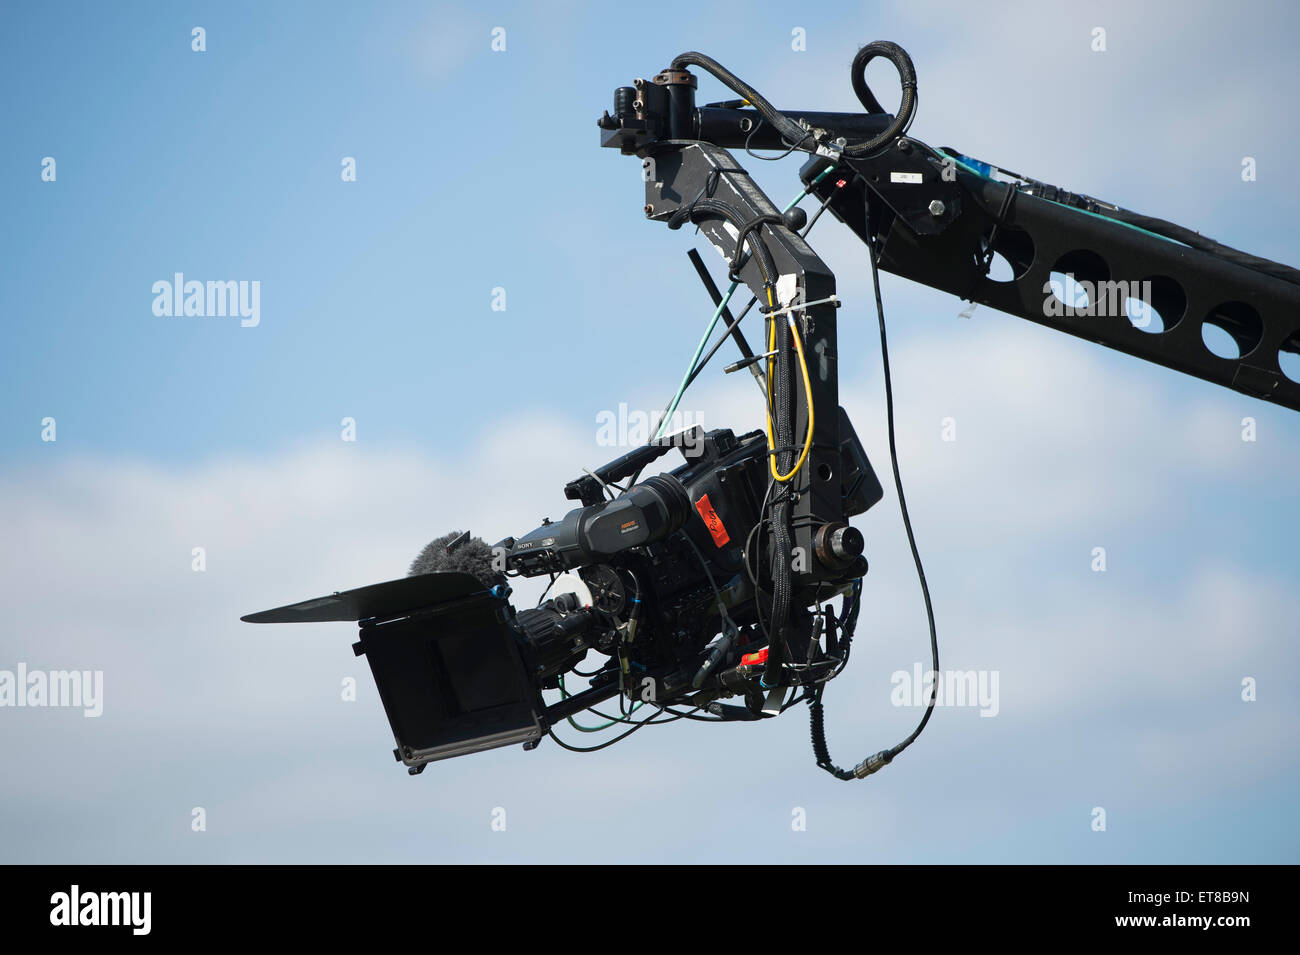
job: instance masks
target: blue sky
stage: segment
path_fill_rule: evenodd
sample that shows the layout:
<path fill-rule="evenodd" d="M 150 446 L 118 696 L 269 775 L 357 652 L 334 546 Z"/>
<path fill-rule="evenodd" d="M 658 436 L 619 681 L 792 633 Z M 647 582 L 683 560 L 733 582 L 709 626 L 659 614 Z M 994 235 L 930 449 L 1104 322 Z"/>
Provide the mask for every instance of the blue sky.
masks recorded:
<path fill-rule="evenodd" d="M 624 450 L 596 446 L 600 410 L 658 407 L 672 392 L 710 310 L 684 253 L 698 239 L 644 222 L 638 161 L 599 148 L 595 123 L 613 91 L 691 48 L 713 55 L 785 108 L 854 109 L 847 66 L 860 43 L 891 38 L 913 54 L 921 92 L 916 137 L 1197 229 L 1235 247 L 1299 265 L 1294 11 L 1281 4 L 1005 5 L 663 4 L 653 19 L 595 4 L 13 4 L 0 11 L 0 75 L 6 130 L 0 157 L 3 340 L 0 344 L 1 667 L 103 668 L 105 715 L 0 708 L 0 857 L 8 861 L 544 861 L 1295 861 L 1300 858 L 1296 590 L 1300 416 L 981 308 L 968 320 L 955 299 L 885 276 L 904 474 L 949 667 L 998 669 L 1004 699 L 997 719 L 944 709 L 911 752 L 869 782 L 838 785 L 814 768 L 801 712 L 760 727 L 665 726 L 595 756 L 505 750 L 449 762 L 409 781 L 388 756 L 389 730 L 345 626 L 253 629 L 236 621 L 248 611 L 401 574 L 423 542 L 461 524 L 493 540 L 563 512 L 562 483 Z M 871 561 L 861 650 L 827 695 L 832 752 L 852 762 L 904 735 L 918 714 L 889 706 L 889 674 L 926 658 L 924 617 L 892 493 L 861 520 Z M 886 470 L 878 346 L 862 247 L 827 216 L 811 240 L 838 275 L 843 398 L 878 470 Z M 152 285 L 179 272 L 192 279 L 260 281 L 262 321 L 154 316 Z M 707 375 L 685 401 L 709 426 L 756 426 L 752 385 Z M 799 191 L 794 160 L 746 164 L 779 205 Z M 599 827 L 632 821 L 647 837 L 632 858 L 619 855 Z M 896 102 L 897 86 L 878 63 L 881 101 Z M 490 809 L 511 810 L 507 833 L 489 831 Z M 770 825 L 775 851 L 740 837 Z M 1092 547 L 1107 547 L 1107 573 L 1089 571 Z M 789 831 L 793 806 L 808 809 L 808 832 Z M 1089 811 L 1107 806 L 1109 831 L 1092 832 Z M 340 679 L 358 679 L 358 701 L 340 702 Z M 1258 702 L 1239 700 L 1245 676 L 1259 678 Z M 206 807 L 210 829 L 190 831 L 192 807 Z M 1259 441 L 1240 441 L 1242 417 L 1256 418 Z M 190 571 L 192 547 L 206 547 L 208 570 Z M 960 437 L 942 443 L 939 421 L 952 415 Z M 357 442 L 339 441 L 342 418 L 356 419 Z M 1094 26 L 1106 27 L 1107 51 L 1089 49 Z M 340 180 L 342 158 L 356 158 L 357 181 Z M 40 440 L 44 417 L 57 419 L 57 442 Z M 206 29 L 206 53 L 190 50 L 193 27 Z M 55 157 L 57 181 L 41 181 L 42 158 Z M 1258 179 L 1241 181 L 1244 156 L 1256 159 Z M 806 30 L 807 51 L 791 50 L 792 29 Z M 702 77 L 702 100 L 729 95 Z"/>

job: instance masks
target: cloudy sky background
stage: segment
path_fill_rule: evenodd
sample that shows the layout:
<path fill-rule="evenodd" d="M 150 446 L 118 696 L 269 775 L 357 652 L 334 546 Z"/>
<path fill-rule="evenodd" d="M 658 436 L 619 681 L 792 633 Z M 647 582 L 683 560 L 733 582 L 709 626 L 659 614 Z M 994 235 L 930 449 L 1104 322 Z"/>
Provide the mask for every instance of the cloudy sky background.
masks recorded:
<path fill-rule="evenodd" d="M 8 128 L 0 159 L 3 345 L 0 349 L 0 669 L 103 669 L 105 713 L 0 708 L 0 861 L 475 861 L 1294 862 L 1300 860 L 1296 587 L 1300 416 L 985 309 L 960 320 L 961 301 L 885 276 L 903 473 L 937 613 L 944 668 L 998 670 L 1000 715 L 942 708 L 914 748 L 870 781 L 840 784 L 814 768 L 803 709 L 761 725 L 651 727 L 599 755 L 510 748 L 435 765 L 413 780 L 392 759 L 388 725 L 348 625 L 251 627 L 241 613 L 400 575 L 426 540 L 459 526 L 494 540 L 564 512 L 563 482 L 621 452 L 596 445 L 597 412 L 659 407 L 671 393 L 710 310 L 684 254 L 698 238 L 644 222 L 638 162 L 598 148 L 594 122 L 614 89 L 693 48 L 714 56 L 786 108 L 855 109 L 847 66 L 860 43 L 891 38 L 913 54 L 921 87 L 917 137 L 1192 227 L 1229 244 L 1297 265 L 1295 14 L 1282 4 L 999 4 L 666 5 L 651 19 L 590 4 L 365 5 L 6 5 L 0 20 L 0 77 Z M 890 673 L 928 660 L 923 609 L 892 491 L 861 519 L 871 562 L 852 667 L 827 690 L 829 746 L 842 766 L 896 742 L 920 713 L 889 705 Z M 811 240 L 839 277 L 842 397 L 878 470 L 888 472 L 878 340 L 862 246 L 827 216 Z M 259 279 L 263 321 L 154 317 L 152 283 L 180 271 L 192 279 Z M 711 374 L 685 400 L 708 426 L 758 427 L 761 409 L 748 382 Z M 748 165 L 778 204 L 796 194 L 798 160 Z M 887 105 L 898 93 L 882 62 L 870 77 Z M 358 182 L 340 182 L 341 157 L 357 157 Z M 42 157 L 57 158 L 58 182 L 40 182 Z M 190 51 L 191 27 L 207 29 L 207 53 Z M 58 442 L 39 440 L 43 417 L 58 419 Z M 1258 679 L 1258 702 L 1240 701 L 1242 678 Z M 1241 157 L 1257 159 L 1258 181 L 1241 182 Z M 342 417 L 356 418 L 358 441 L 339 440 Z M 1095 546 L 1107 548 L 1107 573 L 1089 570 Z M 1107 29 L 1107 52 L 1090 52 L 1093 27 Z M 356 677 L 358 701 L 340 701 L 341 680 Z M 190 571 L 194 546 L 207 548 L 207 572 Z M 190 831 L 192 807 L 207 810 L 207 832 Z M 1242 417 L 1256 418 L 1258 441 L 1240 440 Z M 507 29 L 506 52 L 489 49 L 494 26 Z M 490 310 L 492 288 L 507 289 L 507 311 Z M 940 441 L 940 420 L 952 416 L 958 440 Z M 807 52 L 790 50 L 793 28 L 807 30 Z M 1107 809 L 1107 832 L 1090 829 L 1095 806 Z M 807 832 L 791 831 L 793 808 L 807 810 Z M 507 810 L 506 832 L 489 827 L 495 807 Z M 704 77 L 703 99 L 729 95 Z"/>

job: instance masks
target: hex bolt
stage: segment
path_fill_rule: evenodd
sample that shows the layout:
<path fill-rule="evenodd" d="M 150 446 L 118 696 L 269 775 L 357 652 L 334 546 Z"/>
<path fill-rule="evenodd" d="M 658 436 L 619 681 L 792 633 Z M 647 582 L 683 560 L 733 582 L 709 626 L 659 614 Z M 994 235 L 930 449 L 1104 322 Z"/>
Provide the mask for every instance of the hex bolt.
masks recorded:
<path fill-rule="evenodd" d="M 939 216 L 943 214 L 946 208 L 944 203 L 938 199 L 934 199 L 929 204 L 928 209 L 933 216 Z"/>

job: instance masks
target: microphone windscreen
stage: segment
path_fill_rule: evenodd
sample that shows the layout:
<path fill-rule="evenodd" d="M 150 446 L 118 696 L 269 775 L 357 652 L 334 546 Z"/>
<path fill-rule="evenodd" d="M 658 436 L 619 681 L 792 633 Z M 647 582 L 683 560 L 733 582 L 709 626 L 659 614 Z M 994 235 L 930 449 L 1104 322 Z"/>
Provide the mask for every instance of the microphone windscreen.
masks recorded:
<path fill-rule="evenodd" d="M 412 562 L 408 576 L 438 572 L 456 571 L 472 575 L 488 588 L 505 583 L 505 575 L 493 568 L 493 553 L 491 547 L 481 538 L 469 536 L 448 553 L 448 545 L 463 536 L 463 532 L 455 531 L 431 541 Z"/>

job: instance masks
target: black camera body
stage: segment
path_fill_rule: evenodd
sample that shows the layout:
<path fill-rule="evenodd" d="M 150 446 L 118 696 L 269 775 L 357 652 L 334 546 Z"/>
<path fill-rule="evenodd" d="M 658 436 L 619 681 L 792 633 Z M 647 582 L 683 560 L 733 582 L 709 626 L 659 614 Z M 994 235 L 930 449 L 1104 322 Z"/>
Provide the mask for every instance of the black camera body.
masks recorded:
<path fill-rule="evenodd" d="M 416 774 L 429 762 L 516 743 L 532 748 L 556 722 L 617 695 L 661 707 L 684 705 L 734 719 L 759 719 L 772 687 L 748 658 L 766 648 L 772 559 L 764 509 L 770 502 L 767 437 L 759 431 L 737 436 L 727 428 L 694 435 L 688 444 L 671 438 L 639 448 L 567 485 L 565 495 L 583 505 L 519 538 L 506 538 L 492 548 L 492 578 L 454 570 L 420 574 L 244 617 L 251 622 L 354 620 L 361 626 L 354 652 L 367 658 L 396 740 L 395 756 Z M 840 409 L 840 460 L 843 521 L 819 528 L 813 553 L 791 555 L 797 571 L 788 643 L 788 686 L 837 672 L 831 624 L 814 622 L 807 609 L 847 590 L 866 573 L 861 534 L 846 521 L 879 501 L 883 492 L 847 417 Z M 511 576 L 557 575 L 576 571 L 591 598 L 563 591 L 534 608 L 516 611 L 509 602 Z M 680 444 L 685 463 L 622 489 L 615 486 Z M 594 651 L 607 659 L 588 676 L 589 688 L 570 697 L 562 679 Z M 547 706 L 542 691 L 559 689 L 564 698 Z M 744 706 L 722 705 L 721 699 L 743 697 Z"/>

